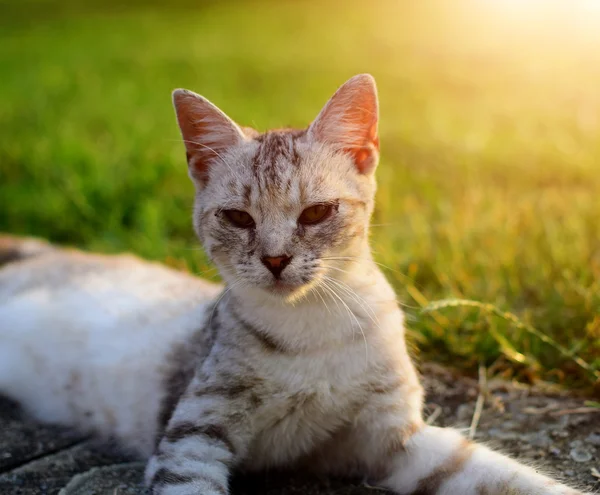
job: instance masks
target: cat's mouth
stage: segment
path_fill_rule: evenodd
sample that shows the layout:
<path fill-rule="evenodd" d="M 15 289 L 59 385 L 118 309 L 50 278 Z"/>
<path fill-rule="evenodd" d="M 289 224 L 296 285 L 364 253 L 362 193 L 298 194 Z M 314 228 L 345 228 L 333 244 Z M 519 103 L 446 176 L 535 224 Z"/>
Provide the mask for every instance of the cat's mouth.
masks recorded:
<path fill-rule="evenodd" d="M 264 289 L 268 292 L 273 295 L 289 301 L 295 299 L 307 291 L 311 284 L 297 283 L 293 283 L 287 282 L 280 280 L 275 280 Z"/>
<path fill-rule="evenodd" d="M 276 280 L 269 286 L 269 290 L 274 293 L 284 295 L 288 295 L 294 292 L 299 289 L 301 285 L 287 283 L 280 280 Z"/>

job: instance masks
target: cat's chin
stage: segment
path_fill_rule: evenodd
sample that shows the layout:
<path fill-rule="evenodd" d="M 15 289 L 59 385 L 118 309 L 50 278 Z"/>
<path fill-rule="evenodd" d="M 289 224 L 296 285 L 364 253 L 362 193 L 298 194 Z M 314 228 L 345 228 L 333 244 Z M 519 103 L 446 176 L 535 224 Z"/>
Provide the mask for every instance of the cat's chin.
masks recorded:
<path fill-rule="evenodd" d="M 286 297 L 291 295 L 296 292 L 302 289 L 302 285 L 291 284 L 287 283 L 277 280 L 266 289 L 273 294 L 280 295 Z"/>
<path fill-rule="evenodd" d="M 272 297 L 287 302 L 294 302 L 307 292 L 310 288 L 305 284 L 292 284 L 279 281 L 277 281 L 262 289 Z"/>

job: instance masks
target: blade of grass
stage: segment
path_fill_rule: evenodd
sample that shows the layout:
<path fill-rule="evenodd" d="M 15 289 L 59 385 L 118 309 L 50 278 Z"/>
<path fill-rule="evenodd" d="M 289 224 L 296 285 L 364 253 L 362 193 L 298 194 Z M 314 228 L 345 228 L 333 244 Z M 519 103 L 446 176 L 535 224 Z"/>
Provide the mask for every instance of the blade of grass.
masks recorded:
<path fill-rule="evenodd" d="M 490 303 L 484 303 L 473 300 L 452 298 L 434 301 L 429 304 L 420 311 L 423 313 L 430 313 L 439 311 L 446 308 L 459 307 L 469 307 L 476 308 L 501 318 L 509 322 L 517 328 L 526 332 L 534 336 L 555 349 L 565 357 L 572 360 L 595 380 L 600 381 L 600 371 L 596 370 L 587 362 L 536 328 L 520 320 L 515 314 L 505 311 Z"/>

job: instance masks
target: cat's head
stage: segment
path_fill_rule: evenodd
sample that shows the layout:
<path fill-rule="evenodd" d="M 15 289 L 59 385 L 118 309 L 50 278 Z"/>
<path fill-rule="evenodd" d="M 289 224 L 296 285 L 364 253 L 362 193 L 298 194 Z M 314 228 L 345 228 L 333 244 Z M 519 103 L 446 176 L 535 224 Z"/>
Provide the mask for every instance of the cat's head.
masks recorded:
<path fill-rule="evenodd" d="M 194 227 L 207 252 L 227 282 L 291 299 L 332 278 L 337 280 L 344 272 L 344 265 L 365 255 L 369 220 L 373 207 L 375 188 L 374 172 L 378 161 L 378 106 L 375 80 L 369 75 L 357 75 L 349 80 L 334 94 L 310 126 L 303 130 L 274 130 L 261 134 L 252 129 L 242 128 L 206 99 L 190 91 L 176 90 L 173 95 L 178 122 L 184 139 L 190 176 L 196 187 Z"/>

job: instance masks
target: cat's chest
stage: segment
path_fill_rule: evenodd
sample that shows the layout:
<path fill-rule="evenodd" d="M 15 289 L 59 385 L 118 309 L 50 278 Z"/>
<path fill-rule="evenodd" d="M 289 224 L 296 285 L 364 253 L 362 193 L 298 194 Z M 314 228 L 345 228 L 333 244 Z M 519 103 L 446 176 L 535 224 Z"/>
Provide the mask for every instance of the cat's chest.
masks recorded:
<path fill-rule="evenodd" d="M 294 360 L 287 360 L 286 366 L 282 365 L 278 373 L 273 373 L 267 378 L 263 402 L 256 412 L 255 423 L 255 437 L 251 448 L 250 467 L 258 468 L 292 461 L 316 448 L 342 427 L 350 423 L 366 399 L 365 376 L 364 365 L 353 365 L 351 355 L 341 360 L 339 355 L 334 357 L 324 356 L 320 359 Z"/>

